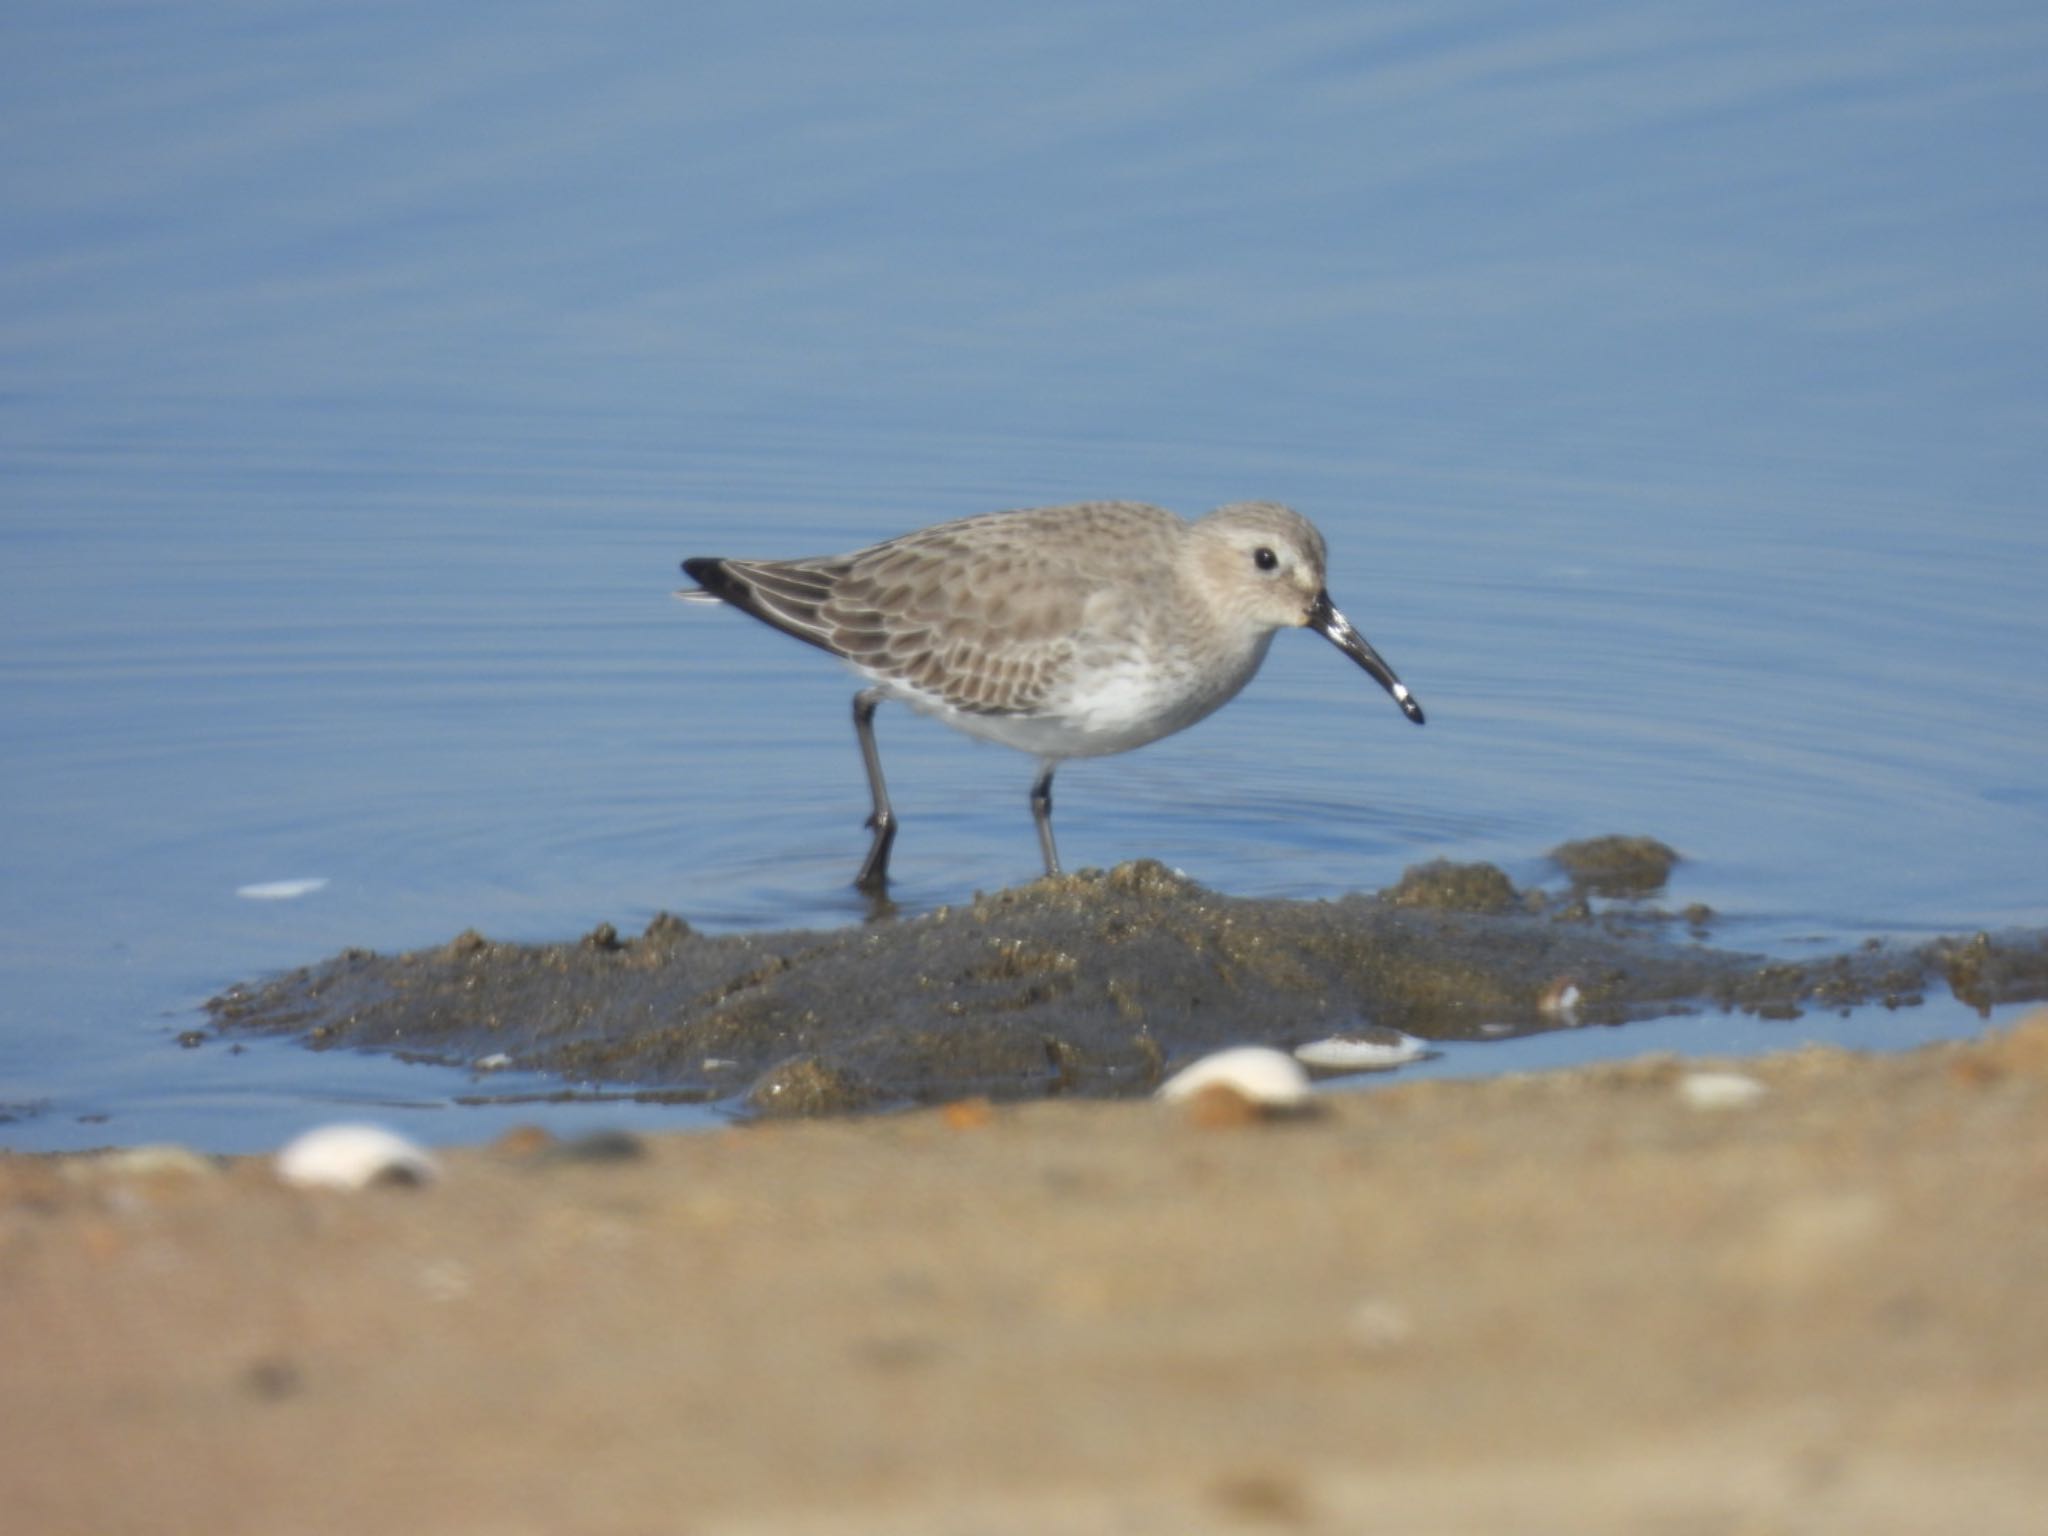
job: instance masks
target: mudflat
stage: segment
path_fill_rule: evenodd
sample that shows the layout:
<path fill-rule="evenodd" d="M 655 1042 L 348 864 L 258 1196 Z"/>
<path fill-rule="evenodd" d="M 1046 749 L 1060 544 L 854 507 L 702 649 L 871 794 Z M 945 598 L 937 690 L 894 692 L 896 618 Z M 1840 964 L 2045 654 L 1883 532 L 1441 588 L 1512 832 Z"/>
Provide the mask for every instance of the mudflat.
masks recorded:
<path fill-rule="evenodd" d="M 1287 1049 L 1373 1025 L 1436 1040 L 1536 1032 L 1716 1008 L 1790 1020 L 1806 1009 L 1912 1005 L 1937 986 L 1978 1007 L 2048 998 L 2048 933 L 1974 934 L 1903 946 L 1876 943 L 1792 962 L 1710 944 L 1711 912 L 1663 910 L 1639 899 L 1660 887 L 1677 854 L 1648 838 L 1604 837 L 1552 850 L 1573 883 L 1564 893 L 1518 888 L 1487 863 L 1417 865 L 1389 890 L 1324 901 L 1237 898 L 1201 886 L 1150 860 L 1038 881 L 954 907 L 832 930 L 708 935 L 665 913 L 631 937 L 604 923 L 578 942 L 497 943 L 471 930 L 432 948 L 388 955 L 355 949 L 283 975 L 235 987 L 208 1003 L 214 1033 L 194 1032 L 195 1045 L 256 1031 L 295 1036 L 316 1049 L 360 1049 L 459 1066 L 495 1063 L 672 1099 L 718 1101 L 760 1116 L 840 1114 L 983 1095 L 1000 1100 L 1063 1096 L 1144 1097 L 1174 1068 L 1222 1047 L 1254 1042 Z"/>
<path fill-rule="evenodd" d="M 285 1188 L 266 1159 L 209 1160 L 167 1149 L 0 1161 L 0 1507 L 18 1532 L 976 1532 L 2039 1531 L 2048 1484 L 2048 1014 L 1972 1042 L 1879 1057 L 1821 1048 L 1731 1064 L 1663 1060 L 1325 1097 L 1311 1114 L 1267 1120 L 1136 1101 L 961 1102 L 888 1117 L 761 1121 L 714 1133 L 574 1145 L 536 1135 L 446 1154 L 437 1181 L 347 1194 Z"/>

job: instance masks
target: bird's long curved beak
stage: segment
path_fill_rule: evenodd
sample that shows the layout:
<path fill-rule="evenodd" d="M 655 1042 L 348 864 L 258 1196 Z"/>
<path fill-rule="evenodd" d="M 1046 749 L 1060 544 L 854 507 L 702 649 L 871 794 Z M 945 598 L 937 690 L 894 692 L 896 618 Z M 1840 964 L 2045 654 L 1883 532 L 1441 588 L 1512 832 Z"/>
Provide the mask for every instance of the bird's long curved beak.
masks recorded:
<path fill-rule="evenodd" d="M 1408 718 L 1418 726 L 1425 722 L 1424 712 L 1419 703 L 1380 655 L 1334 606 L 1327 590 L 1318 593 L 1307 618 L 1307 626 L 1324 636 L 1365 670 L 1386 689 Z"/>

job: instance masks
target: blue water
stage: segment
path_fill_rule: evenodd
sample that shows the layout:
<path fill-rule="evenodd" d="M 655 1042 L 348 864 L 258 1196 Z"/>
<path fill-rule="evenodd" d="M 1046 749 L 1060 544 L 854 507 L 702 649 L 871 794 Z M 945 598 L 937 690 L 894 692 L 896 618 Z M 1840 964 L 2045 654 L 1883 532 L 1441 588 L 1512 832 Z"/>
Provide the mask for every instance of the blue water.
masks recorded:
<path fill-rule="evenodd" d="M 950 6 L 107 6 L 68 2 L 0 14 L 0 1117 L 0 1145 L 54 1147 L 159 1139 L 258 1147 L 341 1108 L 372 1108 L 435 1140 L 486 1136 L 508 1118 L 668 1125 L 696 1112 L 644 1105 L 452 1107 L 454 1097 L 541 1087 L 262 1044 L 177 1046 L 221 986 L 355 946 L 410 948 L 462 930 L 551 939 L 672 909 L 709 928 L 852 922 L 866 798 L 847 720 L 848 680 L 819 655 L 734 616 L 671 602 L 683 554 L 814 554 L 987 508 L 1117 495 L 1198 511 L 1245 496 L 1292 501 L 1329 535 L 1334 595 L 1429 707 L 1423 731 L 1319 640 L 1285 635 L 1248 695 L 1182 738 L 1061 772 L 1060 845 L 1072 866 L 1152 855 L 1232 893 L 1322 896 L 1385 884 L 1415 860 L 1489 858 L 1530 881 L 1557 840 L 1613 830 L 1656 834 L 1687 854 L 1668 899 L 1714 906 L 1720 943 L 1792 954 L 1884 936 L 2048 924 L 2048 70 L 2048 12 L 2015 5 L 1043 6 L 1003 14 Z M 898 810 L 897 897 L 912 910 L 1033 875 L 1027 762 L 892 710 L 880 724 Z M 1914 1016 L 1801 1021 L 1806 1034 L 1897 1045 Z M 236 892 L 290 879 L 327 883 L 292 900 Z"/>

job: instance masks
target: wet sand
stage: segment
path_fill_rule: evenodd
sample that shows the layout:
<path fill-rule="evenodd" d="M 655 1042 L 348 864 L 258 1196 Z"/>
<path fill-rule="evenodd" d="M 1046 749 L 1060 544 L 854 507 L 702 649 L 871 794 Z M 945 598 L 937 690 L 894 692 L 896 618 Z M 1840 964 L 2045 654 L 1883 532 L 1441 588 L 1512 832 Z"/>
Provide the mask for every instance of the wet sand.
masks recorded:
<path fill-rule="evenodd" d="M 2035 1532 L 2048 1488 L 2048 1014 L 2007 1032 L 1888 1057 L 1817 1049 L 1740 1064 L 1762 1096 L 1697 1108 L 1683 1086 L 1705 1064 L 1662 1061 L 1333 1097 L 1310 1117 L 1215 1125 L 1181 1107 L 1129 1102 L 967 1103 L 887 1117 L 763 1121 L 724 1132 L 575 1148 L 533 1139 L 449 1154 L 438 1183 L 345 1194 L 286 1190 L 263 1161 L 148 1155 L 0 1159 L 0 1509 L 19 1532 L 977 1532 Z"/>

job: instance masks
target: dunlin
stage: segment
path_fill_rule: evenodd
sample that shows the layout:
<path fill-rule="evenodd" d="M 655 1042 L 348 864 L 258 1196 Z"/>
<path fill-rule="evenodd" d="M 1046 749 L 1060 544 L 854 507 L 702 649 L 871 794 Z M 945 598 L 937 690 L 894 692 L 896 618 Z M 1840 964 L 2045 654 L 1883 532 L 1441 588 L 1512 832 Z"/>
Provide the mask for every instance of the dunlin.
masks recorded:
<path fill-rule="evenodd" d="M 1128 751 L 1193 725 L 1235 696 L 1257 671 L 1278 628 L 1314 628 L 1371 674 L 1418 725 L 1424 711 L 1388 665 L 1333 605 L 1325 586 L 1325 542 L 1311 522 L 1286 506 L 1258 502 L 1227 505 L 1191 523 L 1159 507 L 1127 502 L 1095 502 L 976 516 L 923 529 L 849 554 L 789 560 L 685 559 L 681 567 L 699 586 L 678 594 L 692 601 L 722 601 L 846 661 L 870 685 L 855 695 L 853 717 L 872 795 L 872 843 L 854 883 L 870 893 L 884 889 L 896 826 L 871 723 L 880 701 L 897 698 L 970 735 L 1032 753 L 1041 764 L 1029 797 L 1048 875 L 1061 872 L 1050 821 L 1052 777 L 1063 760 Z"/>

